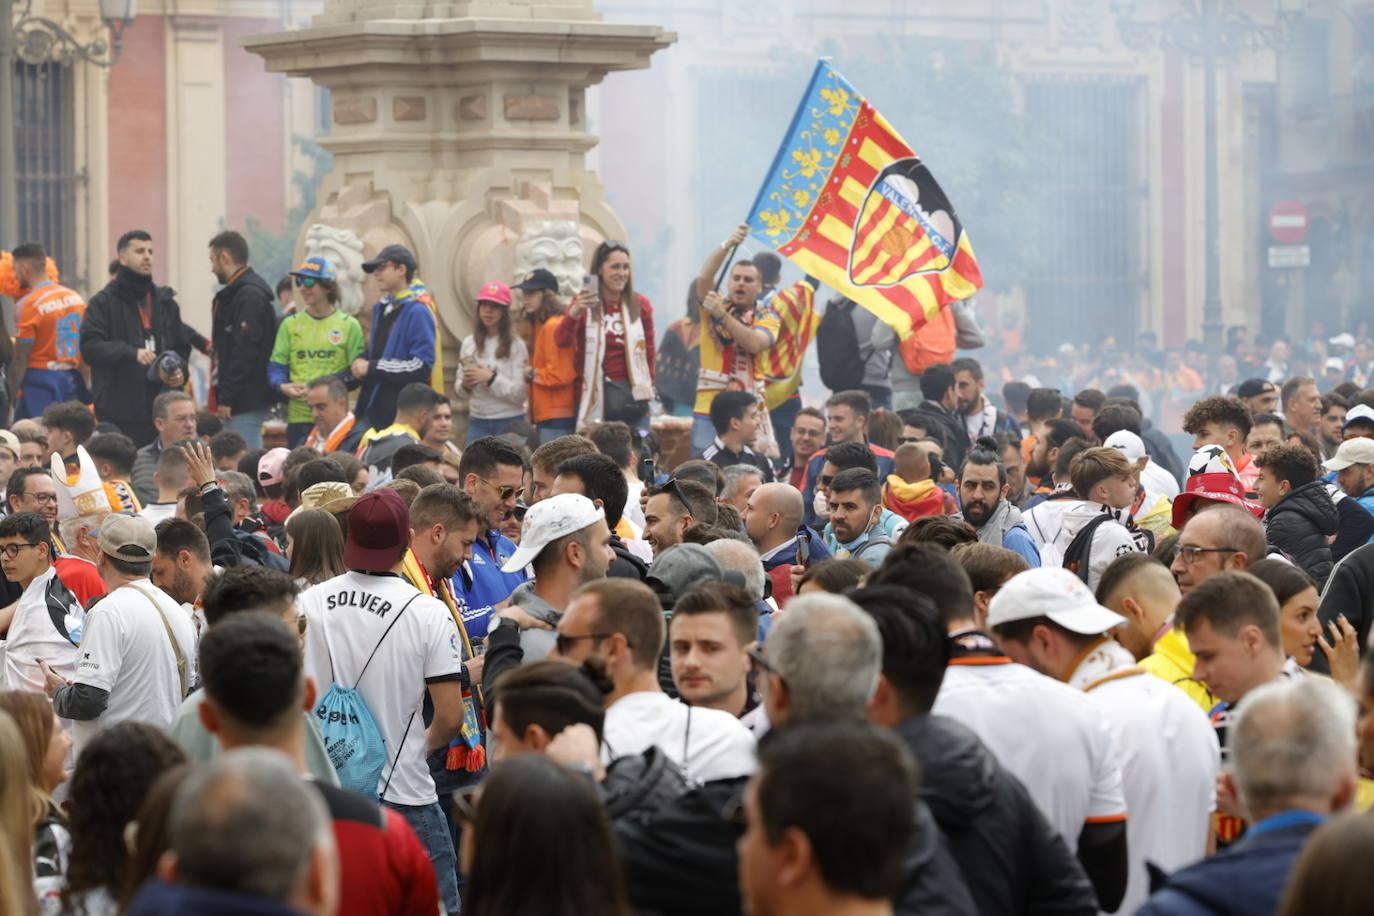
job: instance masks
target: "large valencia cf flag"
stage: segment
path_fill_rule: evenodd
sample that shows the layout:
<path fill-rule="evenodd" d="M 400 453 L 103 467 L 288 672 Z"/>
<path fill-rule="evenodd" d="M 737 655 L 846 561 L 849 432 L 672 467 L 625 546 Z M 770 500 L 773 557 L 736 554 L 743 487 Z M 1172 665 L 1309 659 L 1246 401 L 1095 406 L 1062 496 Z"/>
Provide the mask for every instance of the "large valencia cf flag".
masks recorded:
<path fill-rule="evenodd" d="M 765 240 L 804 271 L 859 303 L 895 329 L 903 340 L 950 302 L 969 298 L 982 284 L 982 276 L 968 239 L 950 202 L 921 160 L 896 131 L 837 71 L 820 61 L 747 220 L 755 236 Z"/>

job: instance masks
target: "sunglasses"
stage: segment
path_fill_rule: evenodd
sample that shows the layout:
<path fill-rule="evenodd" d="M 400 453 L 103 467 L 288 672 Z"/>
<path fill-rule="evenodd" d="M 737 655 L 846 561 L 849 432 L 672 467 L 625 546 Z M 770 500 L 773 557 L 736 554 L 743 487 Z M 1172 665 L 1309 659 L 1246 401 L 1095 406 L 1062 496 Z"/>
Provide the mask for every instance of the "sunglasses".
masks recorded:
<path fill-rule="evenodd" d="M 626 245 L 618 241 L 610 240 L 606 240 L 600 245 L 600 249 L 608 254 L 612 252 L 619 251 L 628 253 L 628 249 Z"/>
<path fill-rule="evenodd" d="M 836 475 L 820 475 L 818 478 L 819 483 L 823 486 L 830 487 Z"/>
<path fill-rule="evenodd" d="M 493 482 L 479 475 L 474 475 L 483 483 L 492 488 L 498 495 L 500 500 L 504 501 L 512 499 L 516 495 L 518 488 L 513 486 L 503 486 Z"/>
<path fill-rule="evenodd" d="M 899 445 L 900 444 L 907 444 L 916 443 L 921 440 L 917 437 L 898 437 L 897 441 Z"/>
<path fill-rule="evenodd" d="M 303 637 L 306 634 L 308 622 L 308 616 L 304 613 L 299 613 L 296 619 L 298 630 L 298 634 Z"/>
<path fill-rule="evenodd" d="M 670 477 L 658 486 L 651 488 L 650 495 L 656 495 L 666 493 L 671 494 L 678 502 L 684 506 L 689 505 L 679 485 L 678 479 L 674 477 Z"/>
<path fill-rule="evenodd" d="M 298 277 L 300 276 L 294 278 L 294 285 L 298 288 L 313 288 L 316 284 L 318 282 L 316 278 L 308 277 Z"/>

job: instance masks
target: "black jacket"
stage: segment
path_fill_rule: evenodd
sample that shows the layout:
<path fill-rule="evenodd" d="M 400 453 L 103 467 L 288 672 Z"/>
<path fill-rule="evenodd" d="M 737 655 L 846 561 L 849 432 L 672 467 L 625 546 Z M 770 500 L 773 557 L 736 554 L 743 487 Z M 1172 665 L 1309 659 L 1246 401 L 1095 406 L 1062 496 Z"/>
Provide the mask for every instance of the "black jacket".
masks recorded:
<path fill-rule="evenodd" d="M 1366 647 L 1374 614 L 1374 542 L 1358 548 L 1347 555 L 1334 566 L 1322 591 L 1318 615 L 1325 631 L 1342 614 L 1357 631 L 1359 647 Z M 1324 652 L 1315 652 L 1310 668 L 1321 673 L 1330 673 Z"/>
<path fill-rule="evenodd" d="M 210 543 L 212 561 L 216 566 L 227 567 L 257 565 L 275 569 L 284 572 L 288 571 L 289 565 L 283 556 L 273 551 L 257 535 L 235 528 L 232 523 L 232 515 L 224 490 L 217 487 L 206 492 L 202 497 L 207 537 Z"/>
<path fill-rule="evenodd" d="M 1286 554 L 1315 580 L 1319 588 L 1324 584 L 1333 567 L 1332 553 L 1328 537 L 1338 531 L 1338 512 L 1322 480 L 1315 480 L 1292 490 L 1268 511 L 1265 521 L 1266 537 L 1268 543 Z"/>
<path fill-rule="evenodd" d="M 246 268 L 214 296 L 212 314 L 212 337 L 216 369 L 216 403 L 221 406 L 229 406 L 235 412 L 252 412 L 268 406 L 276 399 L 267 377 L 267 367 L 276 337 L 275 296 L 273 289 L 250 267 Z"/>
<path fill-rule="evenodd" d="M 665 755 L 659 747 L 653 746 L 642 753 L 619 758 L 607 766 L 605 777 L 599 787 L 610 820 L 642 814 L 650 814 L 663 805 L 672 803 L 688 790 L 688 780 L 680 767 Z"/>
<path fill-rule="evenodd" d="M 192 346 L 205 352 L 210 348 L 205 338 L 184 323 L 172 288 L 158 286 L 126 267 L 121 267 L 115 277 L 90 299 L 83 320 L 80 336 L 81 357 L 91 368 L 95 411 L 101 420 L 113 422 L 123 428 L 151 427 L 151 407 L 153 399 L 164 389 L 160 383 L 147 380 L 148 367 L 137 363 L 137 350 L 145 348 L 145 336 L 140 316 L 139 304 L 151 301 L 151 331 L 155 352 L 175 351 L 188 360 Z"/>
<path fill-rule="evenodd" d="M 641 558 L 631 553 L 624 543 L 616 534 L 612 531 L 610 545 L 615 557 L 608 566 L 607 576 L 612 577 L 633 579 L 643 582 L 647 576 L 649 567 Z"/>
<path fill-rule="evenodd" d="M 652 810 L 641 810 L 613 819 L 613 829 L 625 863 L 632 906 L 642 916 L 668 916 L 672 914 L 726 916 L 741 913 L 736 846 L 741 830 L 721 813 L 744 789 L 747 777 L 705 783 Z M 917 829 L 906 857 L 906 877 L 894 902 L 894 913 L 905 916 L 971 916 L 977 912 L 963 878 L 927 806 L 917 800 Z"/>
<path fill-rule="evenodd" d="M 961 467 L 965 456 L 970 447 L 967 428 L 961 416 L 947 410 L 937 402 L 926 400 L 913 410 L 927 430 L 928 435 L 941 439 L 944 445 L 943 454 L 943 463 L 957 470 Z"/>
<path fill-rule="evenodd" d="M 1033 802 L 1023 784 L 1003 768 L 973 732 L 955 720 L 937 715 L 922 715 L 904 721 L 894 730 L 919 762 L 922 775 L 921 795 L 943 831 L 980 914 L 1081 914 L 1091 916 L 1098 911 L 1093 887 L 1073 853 Z"/>
<path fill-rule="evenodd" d="M 1374 539 L 1374 516 L 1355 499 L 1349 497 L 1337 499 L 1333 496 L 1339 520 L 1337 536 L 1331 545 L 1333 561 L 1338 562 L 1350 553 Z"/>

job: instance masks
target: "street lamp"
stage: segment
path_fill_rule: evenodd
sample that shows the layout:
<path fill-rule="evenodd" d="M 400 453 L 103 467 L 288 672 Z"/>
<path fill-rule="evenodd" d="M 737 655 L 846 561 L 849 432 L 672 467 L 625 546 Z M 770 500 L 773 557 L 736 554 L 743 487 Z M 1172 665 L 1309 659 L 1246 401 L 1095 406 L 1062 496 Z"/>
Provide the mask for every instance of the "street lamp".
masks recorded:
<path fill-rule="evenodd" d="M 1223 330 L 1220 276 L 1217 158 L 1217 67 L 1219 55 L 1233 56 L 1248 51 L 1279 50 L 1291 42 L 1297 22 L 1305 12 L 1306 0 L 1276 0 L 1273 23 L 1260 22 L 1239 8 L 1236 0 L 1179 0 L 1180 14 L 1161 21 L 1147 21 L 1134 18 L 1136 0 L 1112 0 L 1111 4 L 1123 44 L 1134 50 L 1176 50 L 1202 60 L 1204 70 L 1205 196 L 1205 293 L 1203 313 L 1204 342 L 1213 362 L 1221 355 Z"/>
<path fill-rule="evenodd" d="M 26 1 L 16 20 L 15 16 L 16 0 L 0 0 L 0 248 L 10 249 L 22 241 L 18 236 L 17 197 L 17 165 L 15 145 L 14 75 L 16 62 L 39 63 L 53 59 L 67 66 L 81 61 L 105 68 L 112 67 L 122 55 L 122 33 L 136 16 L 136 0 L 99 0 L 101 20 L 111 33 L 112 45 L 99 38 L 84 45 L 54 20 L 31 14 L 32 0 Z"/>

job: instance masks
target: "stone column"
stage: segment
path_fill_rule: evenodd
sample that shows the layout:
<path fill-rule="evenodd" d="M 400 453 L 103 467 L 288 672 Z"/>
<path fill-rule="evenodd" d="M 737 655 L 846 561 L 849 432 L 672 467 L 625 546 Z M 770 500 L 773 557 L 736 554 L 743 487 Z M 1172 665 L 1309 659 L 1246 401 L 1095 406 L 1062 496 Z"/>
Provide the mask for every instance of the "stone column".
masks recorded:
<path fill-rule="evenodd" d="M 646 68 L 652 54 L 674 42 L 676 36 L 657 27 L 603 22 L 589 0 L 452 0 L 445 2 L 362 0 L 329 0 L 309 29 L 250 37 L 244 47 L 263 57 L 269 70 L 308 78 L 332 91 L 332 133 L 319 141 L 336 157 L 300 246 L 339 259 L 342 274 L 364 281 L 358 265 L 386 244 L 399 241 L 416 253 L 421 275 L 439 304 L 450 387 L 458 342 L 471 330 L 477 289 L 488 280 L 511 282 L 534 266 L 548 266 L 560 276 L 567 294 L 579 285 L 585 256 L 604 238 L 623 238 L 624 227 L 604 200 L 601 184 L 584 159 L 598 139 L 586 130 L 585 92 L 612 71 Z M 376 300 L 376 289 L 368 282 L 345 297 L 345 307 L 356 308 Z"/>

